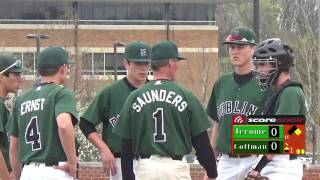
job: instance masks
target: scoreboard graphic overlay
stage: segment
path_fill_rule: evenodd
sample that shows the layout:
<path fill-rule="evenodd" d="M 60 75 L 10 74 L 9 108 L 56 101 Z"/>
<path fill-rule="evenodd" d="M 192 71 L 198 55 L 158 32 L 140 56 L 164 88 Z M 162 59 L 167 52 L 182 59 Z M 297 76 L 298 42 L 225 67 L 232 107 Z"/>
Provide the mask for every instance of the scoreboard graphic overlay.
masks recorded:
<path fill-rule="evenodd" d="M 238 115 L 234 115 L 232 119 L 232 154 L 280 154 L 301 155 L 305 155 L 305 116 L 280 115 L 274 116 L 257 115 L 253 116 Z"/>

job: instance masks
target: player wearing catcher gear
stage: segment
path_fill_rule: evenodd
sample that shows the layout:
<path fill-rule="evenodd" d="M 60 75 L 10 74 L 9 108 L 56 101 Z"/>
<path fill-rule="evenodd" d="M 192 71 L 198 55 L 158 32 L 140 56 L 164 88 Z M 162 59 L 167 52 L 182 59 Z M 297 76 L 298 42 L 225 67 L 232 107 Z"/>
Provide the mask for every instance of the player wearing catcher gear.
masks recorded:
<path fill-rule="evenodd" d="M 87 110 L 81 118 L 80 125 L 81 130 L 90 141 L 92 143 L 99 149 L 105 170 L 108 175 L 111 171 L 112 180 L 122 180 L 121 169 L 121 161 L 120 157 L 121 145 L 121 138 L 111 131 L 116 124 L 122 107 L 130 93 L 136 89 L 142 86 L 146 83 L 150 62 L 151 47 L 143 41 L 137 41 L 129 43 L 125 49 L 125 58 L 124 63 L 125 67 L 128 71 L 128 76 L 123 79 L 116 82 L 109 86 L 106 86 L 95 98 L 91 103 Z M 94 126 L 100 123 L 103 123 L 102 139 L 98 134 Z"/>
<path fill-rule="evenodd" d="M 289 73 L 290 69 L 294 64 L 293 62 L 294 58 L 293 50 L 286 44 L 276 37 L 272 39 L 268 39 L 260 43 L 255 50 L 253 60 L 255 67 L 255 75 L 257 79 L 259 79 L 262 89 L 275 89 L 272 95 L 268 100 L 263 111 L 263 114 L 270 115 L 306 115 L 307 111 L 305 103 L 305 97 L 301 83 L 292 81 Z M 287 179 L 294 180 L 301 180 L 303 175 L 303 170 L 301 162 L 297 158 L 296 156 L 290 155 L 267 155 L 255 164 L 254 170 L 249 173 L 251 175 L 258 175 L 261 170 L 261 175 L 266 176 L 271 180 Z M 262 159 L 267 159 L 266 162 Z"/>
<path fill-rule="evenodd" d="M 151 66 L 154 72 L 155 80 L 151 81 L 141 88 L 131 93 L 121 111 L 118 123 L 113 131 L 123 139 L 122 150 L 122 169 L 124 179 L 132 179 L 147 180 L 164 179 L 168 180 L 175 179 L 191 179 L 189 165 L 182 157 L 191 152 L 192 145 L 195 147 L 199 161 L 205 168 L 210 179 L 214 179 L 217 175 L 214 154 L 209 142 L 207 130 L 210 126 L 207 115 L 196 97 L 189 91 L 174 82 L 179 60 L 185 59 L 179 56 L 177 47 L 175 43 L 171 41 L 161 41 L 152 47 L 151 60 Z M 137 160 L 137 166 L 135 176 L 132 170 L 132 163 L 128 163 L 135 157 Z"/>
<path fill-rule="evenodd" d="M 217 179 L 222 180 L 242 180 L 250 169 L 252 164 L 256 157 L 253 155 L 231 155 L 232 135 L 231 131 L 232 127 L 232 116 L 235 114 L 249 115 L 256 114 L 261 114 L 264 102 L 266 98 L 265 92 L 260 90 L 257 80 L 253 78 L 253 74 L 251 70 L 253 68 L 252 57 L 256 44 L 256 35 L 252 30 L 246 27 L 235 27 L 227 37 L 224 43 L 228 45 L 229 53 L 234 69 L 234 72 L 224 74 L 215 82 L 207 108 L 207 113 L 213 120 L 213 130 L 211 138 L 211 144 L 222 154 L 218 163 L 218 175 Z"/>
<path fill-rule="evenodd" d="M 9 157 L 9 139 L 7 135 L 7 125 L 9 122 L 10 117 L 9 112 L 5 105 L 6 96 L 10 93 L 16 93 L 20 87 L 21 83 L 22 83 L 21 74 L 25 69 L 21 67 L 21 61 L 16 59 L 15 57 L 10 54 L 0 54 L 0 179 L 5 180 L 11 179 L 9 173 L 11 169 Z"/>
<path fill-rule="evenodd" d="M 74 93 L 61 85 L 67 80 L 69 59 L 67 53 L 60 47 L 49 47 L 40 52 L 37 63 L 38 72 L 41 77 L 41 82 L 17 98 L 13 111 L 9 130 L 11 139 L 10 142 L 10 155 L 13 171 L 17 179 L 21 176 L 21 180 L 28 179 L 71 179 L 76 178 L 76 172 L 77 160 L 75 146 L 74 126 L 77 122 L 77 116 Z M 21 162 L 24 166 L 21 174 Z"/>

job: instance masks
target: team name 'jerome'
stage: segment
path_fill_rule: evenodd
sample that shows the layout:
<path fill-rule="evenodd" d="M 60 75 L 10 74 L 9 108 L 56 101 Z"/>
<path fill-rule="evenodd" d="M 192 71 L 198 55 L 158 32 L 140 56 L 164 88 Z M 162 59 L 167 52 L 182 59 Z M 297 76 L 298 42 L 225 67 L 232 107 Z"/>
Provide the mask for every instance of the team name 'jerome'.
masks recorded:
<path fill-rule="evenodd" d="M 43 105 L 45 101 L 44 97 L 39 99 L 29 100 L 22 103 L 21 106 L 21 115 L 23 115 L 29 112 L 37 111 L 39 110 L 43 110 Z"/>
<path fill-rule="evenodd" d="M 174 105 L 178 110 L 180 112 L 184 111 L 187 106 L 188 105 L 186 101 L 183 100 L 182 96 L 179 95 L 172 91 L 160 90 L 151 90 L 146 92 L 145 92 L 140 96 L 136 98 L 135 102 L 132 107 L 136 112 L 140 112 L 143 107 L 147 104 L 158 101 L 159 102 L 165 102 Z"/>

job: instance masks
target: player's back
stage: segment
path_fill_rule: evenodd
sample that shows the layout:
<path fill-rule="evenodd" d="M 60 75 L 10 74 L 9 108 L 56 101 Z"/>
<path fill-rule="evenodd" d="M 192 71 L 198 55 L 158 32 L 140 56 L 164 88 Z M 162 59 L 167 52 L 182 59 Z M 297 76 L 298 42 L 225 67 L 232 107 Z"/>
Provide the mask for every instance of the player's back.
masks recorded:
<path fill-rule="evenodd" d="M 45 83 L 38 86 L 34 87 L 19 97 L 17 100 L 13 116 L 14 116 L 14 120 L 18 125 L 18 130 L 20 145 L 20 157 L 23 163 L 28 163 L 32 161 L 37 162 L 46 162 L 65 161 L 67 160 L 60 141 L 58 132 L 58 128 L 56 120 L 57 112 L 57 102 L 61 96 L 66 93 L 72 93 L 62 86 L 52 83 Z M 65 102 L 66 106 L 69 102 Z"/>
<path fill-rule="evenodd" d="M 134 154 L 154 154 L 171 157 L 176 156 L 181 156 L 190 153 L 192 145 L 191 140 L 191 136 L 203 132 L 209 127 L 209 123 L 206 114 L 198 100 L 191 92 L 169 80 L 158 80 L 150 82 L 142 88 L 133 92 L 129 99 L 130 104 L 132 104 L 132 111 L 129 113 L 131 121 L 131 127 L 132 139 L 134 146 Z"/>

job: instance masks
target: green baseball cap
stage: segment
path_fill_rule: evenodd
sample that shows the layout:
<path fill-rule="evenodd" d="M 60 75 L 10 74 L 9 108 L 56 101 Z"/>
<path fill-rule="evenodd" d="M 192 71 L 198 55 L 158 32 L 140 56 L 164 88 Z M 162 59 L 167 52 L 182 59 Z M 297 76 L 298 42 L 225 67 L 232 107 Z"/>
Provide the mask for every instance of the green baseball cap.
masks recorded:
<path fill-rule="evenodd" d="M 4 54 L 0 54 L 0 74 L 2 74 L 6 72 L 22 72 L 27 71 L 26 69 L 22 67 L 22 65 L 21 60 L 19 60 L 11 54 L 3 53 Z"/>
<path fill-rule="evenodd" d="M 151 56 L 151 60 L 163 60 L 168 59 L 175 58 L 179 60 L 182 60 L 187 58 L 181 57 L 179 56 L 178 49 L 176 43 L 172 41 L 166 40 L 164 40 L 159 42 L 152 47 Z"/>
<path fill-rule="evenodd" d="M 128 44 L 125 49 L 125 56 L 128 61 L 139 62 L 150 62 L 151 50 L 151 46 L 146 43 L 142 41 L 135 41 Z"/>
<path fill-rule="evenodd" d="M 64 49 L 58 46 L 53 46 L 51 47 L 46 48 L 40 52 L 38 58 L 37 63 L 37 67 L 40 68 L 50 68 L 59 67 L 63 65 L 64 64 L 71 64 L 75 62 L 70 61 L 67 53 Z"/>
<path fill-rule="evenodd" d="M 251 29 L 247 27 L 241 26 L 234 28 L 227 37 L 224 43 L 222 44 L 233 44 L 231 43 L 238 44 L 248 44 L 255 45 L 257 44 L 257 40 L 255 32 Z"/>

